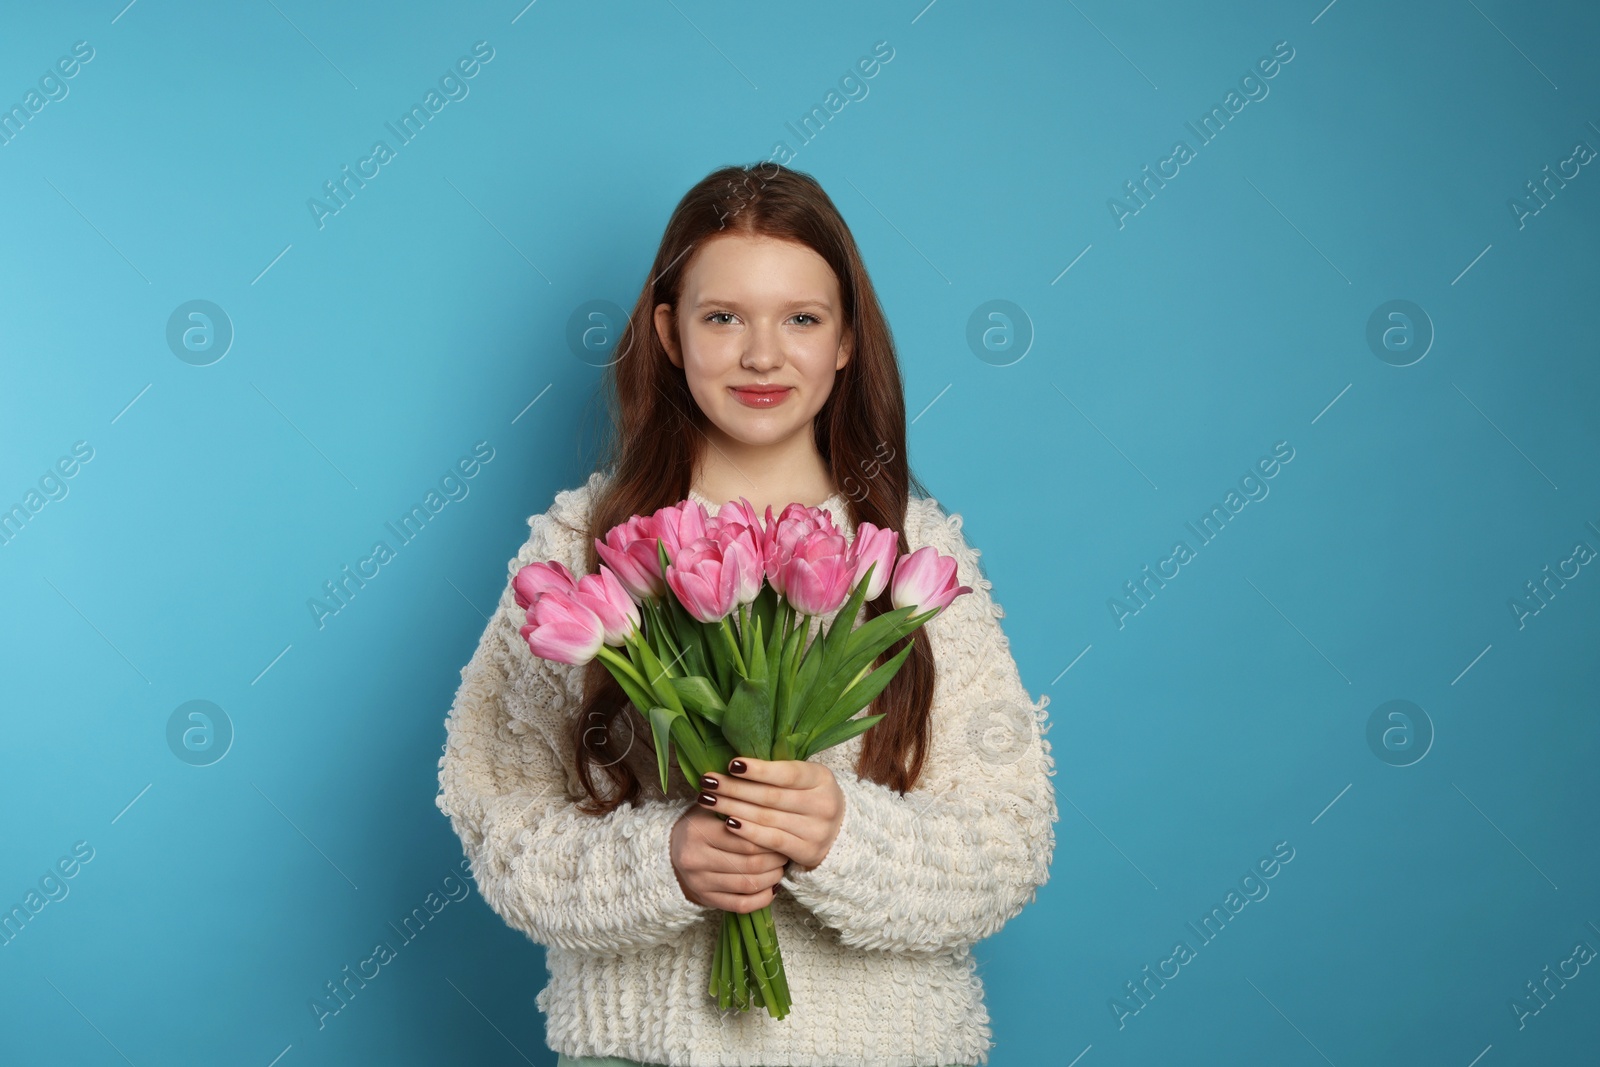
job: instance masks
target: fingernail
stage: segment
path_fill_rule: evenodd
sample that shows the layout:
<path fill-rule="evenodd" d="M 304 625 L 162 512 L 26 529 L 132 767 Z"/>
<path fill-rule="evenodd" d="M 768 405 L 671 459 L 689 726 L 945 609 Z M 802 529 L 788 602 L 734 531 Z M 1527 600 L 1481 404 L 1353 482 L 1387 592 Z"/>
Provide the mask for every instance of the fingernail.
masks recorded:
<path fill-rule="evenodd" d="M 725 821 L 727 825 L 730 829 L 739 829 L 743 824 L 735 818 L 729 817 Z"/>
<path fill-rule="evenodd" d="M 707 774 L 702 776 L 701 783 L 704 789 L 711 790 L 718 788 L 719 784 L 718 779 L 711 774 Z"/>
<path fill-rule="evenodd" d="M 729 765 L 729 772 L 733 774 L 742 774 L 746 771 L 747 767 L 744 761 L 736 758 L 731 761 Z"/>
<path fill-rule="evenodd" d="M 699 794 L 698 800 L 702 804 L 708 806 L 714 806 L 716 803 L 716 797 L 707 793 L 703 792 Z"/>

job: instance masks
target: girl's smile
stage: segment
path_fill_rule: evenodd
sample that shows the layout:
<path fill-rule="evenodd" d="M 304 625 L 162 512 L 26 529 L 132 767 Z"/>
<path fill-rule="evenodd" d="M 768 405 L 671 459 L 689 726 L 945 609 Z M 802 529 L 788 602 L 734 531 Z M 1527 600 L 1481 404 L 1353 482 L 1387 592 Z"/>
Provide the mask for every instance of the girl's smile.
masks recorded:
<path fill-rule="evenodd" d="M 794 390 L 790 387 L 730 387 L 730 391 L 743 403 L 750 407 L 759 408 L 769 408 L 780 404 L 790 396 Z"/>

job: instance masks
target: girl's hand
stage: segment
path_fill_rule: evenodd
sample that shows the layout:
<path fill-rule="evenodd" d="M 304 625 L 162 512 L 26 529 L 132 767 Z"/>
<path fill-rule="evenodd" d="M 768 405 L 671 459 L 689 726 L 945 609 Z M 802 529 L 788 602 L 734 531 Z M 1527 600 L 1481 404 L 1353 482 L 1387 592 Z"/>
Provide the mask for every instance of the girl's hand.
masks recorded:
<path fill-rule="evenodd" d="M 726 830 L 721 819 L 709 809 L 697 804 L 689 804 L 674 826 L 670 838 L 671 862 L 685 897 L 694 903 L 740 914 L 753 912 L 772 903 L 776 885 L 784 875 L 788 856 L 767 849 Z"/>
<path fill-rule="evenodd" d="M 830 768 L 818 762 L 798 760 L 767 761 L 741 756 L 730 763 L 730 767 L 744 766 L 739 773 L 708 775 L 701 780 L 701 804 L 712 798 L 711 810 L 733 818 L 739 824 L 724 823 L 724 832 L 784 855 L 807 872 L 819 865 L 830 851 L 844 817 L 845 798 Z"/>

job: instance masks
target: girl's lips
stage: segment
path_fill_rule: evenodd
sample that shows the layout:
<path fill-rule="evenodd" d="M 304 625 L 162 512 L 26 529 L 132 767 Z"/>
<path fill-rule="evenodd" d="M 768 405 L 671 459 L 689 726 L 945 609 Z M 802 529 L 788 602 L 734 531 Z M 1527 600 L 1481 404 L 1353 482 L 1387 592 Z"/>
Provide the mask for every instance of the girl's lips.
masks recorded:
<path fill-rule="evenodd" d="M 792 392 L 791 386 L 777 389 L 752 389 L 732 388 L 732 392 L 739 401 L 747 406 L 759 408 L 769 408 L 783 402 Z"/>

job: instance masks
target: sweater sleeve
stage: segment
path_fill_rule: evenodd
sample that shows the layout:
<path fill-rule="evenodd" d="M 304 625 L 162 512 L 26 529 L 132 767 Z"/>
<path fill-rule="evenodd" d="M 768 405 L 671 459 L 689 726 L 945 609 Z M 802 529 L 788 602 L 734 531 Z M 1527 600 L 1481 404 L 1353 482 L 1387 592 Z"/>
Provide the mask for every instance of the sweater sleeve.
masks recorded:
<path fill-rule="evenodd" d="M 601 817 L 579 811 L 567 791 L 568 771 L 547 737 L 564 737 L 563 723 L 577 703 L 566 682 L 570 668 L 534 656 L 519 632 L 523 619 L 510 580 L 523 564 L 557 558 L 579 574 L 583 541 L 573 546 L 547 513 L 530 518 L 531 536 L 510 566 L 500 602 L 461 678 L 447 722 L 447 740 L 439 764 L 437 804 L 463 843 L 475 881 L 485 900 L 506 922 L 540 944 L 575 950 L 617 953 L 635 951 L 675 939 L 682 930 L 715 910 L 686 899 L 670 859 L 670 833 L 687 806 L 681 801 L 659 799 L 623 805 Z"/>
<path fill-rule="evenodd" d="M 998 620 L 1004 615 L 961 532 L 961 516 L 948 517 L 929 499 L 925 542 L 957 560 L 959 584 L 973 587 L 922 628 L 915 637 L 930 640 L 937 668 L 929 755 L 917 786 L 905 794 L 848 772 L 836 776 L 847 806 L 837 837 L 820 865 L 807 871 L 792 863 L 781 884 L 847 945 L 870 950 L 938 952 L 962 949 L 996 932 L 1028 903 L 1047 879 L 1058 818 L 1053 784 L 1054 762 L 1046 739 L 1048 695 L 1036 704 L 1025 689 Z"/>

